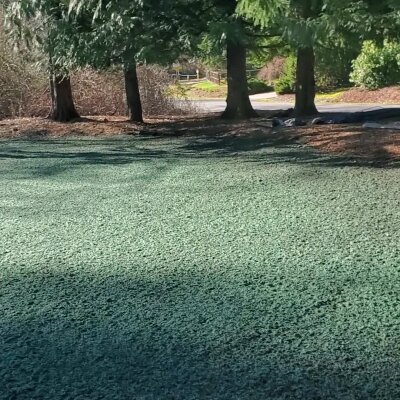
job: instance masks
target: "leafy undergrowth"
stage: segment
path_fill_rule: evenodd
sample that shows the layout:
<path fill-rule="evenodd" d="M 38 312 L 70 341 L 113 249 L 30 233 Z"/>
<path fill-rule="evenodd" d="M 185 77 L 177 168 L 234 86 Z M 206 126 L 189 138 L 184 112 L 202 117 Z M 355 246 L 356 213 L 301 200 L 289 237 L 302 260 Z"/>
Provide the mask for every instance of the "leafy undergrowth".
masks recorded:
<path fill-rule="evenodd" d="M 0 155 L 0 280 L 0 399 L 34 400 L 75 399 L 279 399 L 395 399 L 400 397 L 399 339 L 400 275 L 400 207 L 399 168 L 381 168 L 354 163 L 345 157 L 330 157 L 294 144 L 283 144 L 270 135 L 168 138 L 133 138 L 17 140 L 2 140 Z"/>

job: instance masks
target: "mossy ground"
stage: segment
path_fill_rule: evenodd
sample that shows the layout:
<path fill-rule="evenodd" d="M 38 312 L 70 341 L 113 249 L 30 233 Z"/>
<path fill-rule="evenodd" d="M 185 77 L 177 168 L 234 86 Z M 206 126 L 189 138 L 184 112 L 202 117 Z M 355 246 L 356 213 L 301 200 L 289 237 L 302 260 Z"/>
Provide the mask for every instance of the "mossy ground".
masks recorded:
<path fill-rule="evenodd" d="M 227 84 L 225 80 L 221 80 L 221 86 L 216 83 L 209 81 L 203 81 L 194 83 L 188 82 L 183 81 L 179 83 L 172 86 L 169 91 L 171 96 L 176 98 L 197 99 L 225 99 L 227 95 Z"/>
<path fill-rule="evenodd" d="M 326 92 L 318 93 L 317 93 L 316 97 L 316 101 L 325 102 L 340 102 L 342 97 L 344 93 L 345 93 L 350 89 L 346 89 L 342 88 L 334 90 Z"/>
<path fill-rule="evenodd" d="M 395 399 L 400 397 L 400 172 L 395 165 L 379 168 L 338 157 L 325 156 L 299 146 L 279 144 L 267 139 L 214 138 L 148 139 L 24 140 L 0 142 L 0 208 L 0 400 L 115 399 Z"/>

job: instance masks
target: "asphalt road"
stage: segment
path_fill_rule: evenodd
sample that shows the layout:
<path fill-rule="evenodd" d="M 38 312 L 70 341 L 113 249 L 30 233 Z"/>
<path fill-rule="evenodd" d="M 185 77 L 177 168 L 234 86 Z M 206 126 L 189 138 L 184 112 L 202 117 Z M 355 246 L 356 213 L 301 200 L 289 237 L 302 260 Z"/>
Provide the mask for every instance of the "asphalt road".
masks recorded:
<path fill-rule="evenodd" d="M 368 104 L 336 104 L 318 105 L 317 107 L 320 112 L 332 113 L 353 112 L 368 111 L 386 108 L 400 108 L 400 105 L 390 105 Z M 225 108 L 226 102 L 223 100 L 197 100 L 193 102 L 199 110 L 206 113 L 211 112 L 222 112 Z M 277 110 L 288 109 L 294 106 L 292 103 L 280 103 L 266 102 L 252 101 L 253 107 L 257 110 L 262 111 Z"/>

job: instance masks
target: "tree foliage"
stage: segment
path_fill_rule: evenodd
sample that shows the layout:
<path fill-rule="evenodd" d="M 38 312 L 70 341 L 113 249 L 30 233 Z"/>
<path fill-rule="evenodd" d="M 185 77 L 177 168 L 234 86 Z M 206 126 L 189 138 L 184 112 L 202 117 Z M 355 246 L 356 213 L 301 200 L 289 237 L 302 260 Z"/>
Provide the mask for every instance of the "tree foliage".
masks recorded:
<path fill-rule="evenodd" d="M 400 0 L 256 0 L 24 0 L 0 0 L 7 9 L 8 19 L 13 36 L 19 40 L 19 45 L 33 48 L 44 66 L 62 83 L 62 77 L 75 68 L 89 65 L 100 70 L 112 67 L 123 68 L 130 80 L 126 90 L 132 94 L 132 83 L 136 86 L 134 97 L 138 103 L 139 85 L 134 70 L 138 64 L 170 64 L 181 57 L 196 56 L 214 66 L 228 65 L 228 85 L 236 94 L 229 90 L 228 103 L 235 103 L 234 110 L 240 104 L 251 113 L 246 76 L 243 72 L 247 60 L 259 65 L 278 54 L 296 54 L 298 64 L 293 57 L 289 59 L 290 71 L 283 75 L 277 85 L 278 92 L 289 92 L 293 86 L 294 72 L 296 68 L 296 102 L 300 99 L 308 104 L 308 112 L 314 112 L 315 81 L 327 85 L 334 73 L 343 77 L 349 73 L 350 59 L 365 40 L 364 51 L 355 62 L 352 78 L 356 83 L 371 87 L 397 82 L 393 45 L 399 38 L 400 26 Z M 347 80 L 343 78 L 330 81 L 335 83 Z M 297 98 L 298 91 L 304 92 Z"/>
<path fill-rule="evenodd" d="M 38 54 L 42 54 L 38 58 L 45 67 L 53 71 L 64 73 L 70 69 L 74 59 L 74 44 L 77 40 L 76 29 L 76 24 L 68 15 L 68 4 L 62 0 L 38 0 L 34 1 L 26 0 L 11 0 L 7 8 L 7 16 L 8 26 L 14 39 L 19 46 L 24 45 L 35 50 Z"/>
<path fill-rule="evenodd" d="M 169 12 L 167 1 L 157 1 L 151 0 L 144 2 L 140 0 L 127 1 L 123 0 L 117 0 L 105 2 L 94 0 L 87 0 L 83 1 L 71 1 L 69 15 L 78 27 L 79 41 L 75 45 L 76 57 L 80 63 L 87 63 L 100 67 L 106 67 L 112 65 L 125 65 L 132 62 L 155 63 L 168 63 L 175 59 L 188 45 L 186 37 L 175 20 L 175 15 Z"/>

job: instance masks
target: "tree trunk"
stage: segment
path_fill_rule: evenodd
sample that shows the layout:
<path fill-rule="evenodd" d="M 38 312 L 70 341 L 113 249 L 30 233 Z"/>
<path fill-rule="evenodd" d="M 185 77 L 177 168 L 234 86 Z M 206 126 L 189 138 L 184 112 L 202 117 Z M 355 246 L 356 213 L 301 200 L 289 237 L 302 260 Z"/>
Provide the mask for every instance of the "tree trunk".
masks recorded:
<path fill-rule="evenodd" d="M 234 42 L 227 40 L 227 74 L 228 86 L 227 105 L 225 110 L 222 115 L 222 118 L 229 119 L 247 119 L 258 116 L 253 108 L 250 101 L 249 96 L 246 69 L 246 49 L 244 45 L 238 42 Z"/>
<path fill-rule="evenodd" d="M 307 48 L 299 48 L 297 54 L 296 88 L 296 93 L 295 114 L 298 116 L 310 116 L 318 113 L 315 103 L 316 88 L 315 79 L 315 57 L 313 47 Z"/>
<path fill-rule="evenodd" d="M 143 123 L 143 116 L 141 100 L 138 79 L 137 75 L 136 64 L 134 64 L 128 67 L 125 67 L 124 72 L 125 84 L 127 103 L 129 111 L 131 121 Z"/>
<path fill-rule="evenodd" d="M 49 116 L 53 120 L 61 122 L 67 122 L 80 117 L 76 110 L 73 99 L 71 84 L 70 79 L 71 78 L 60 75 L 54 75 L 50 77 L 51 99 L 52 103 L 51 110 Z"/>

